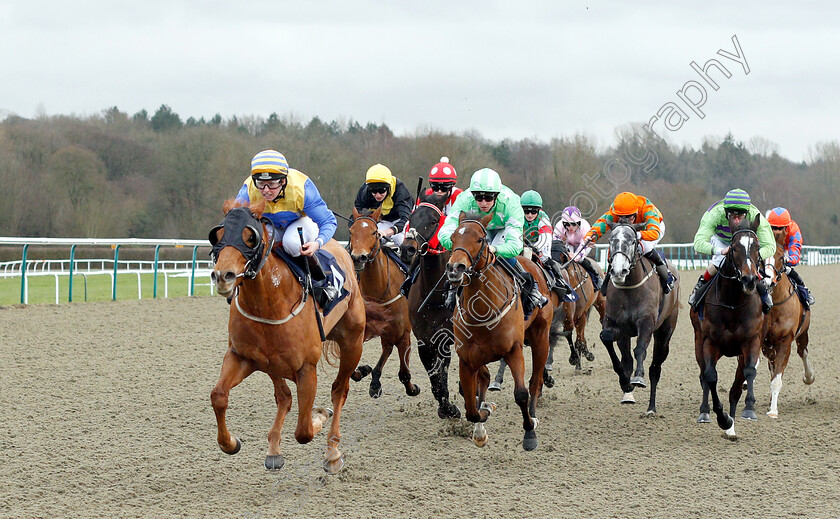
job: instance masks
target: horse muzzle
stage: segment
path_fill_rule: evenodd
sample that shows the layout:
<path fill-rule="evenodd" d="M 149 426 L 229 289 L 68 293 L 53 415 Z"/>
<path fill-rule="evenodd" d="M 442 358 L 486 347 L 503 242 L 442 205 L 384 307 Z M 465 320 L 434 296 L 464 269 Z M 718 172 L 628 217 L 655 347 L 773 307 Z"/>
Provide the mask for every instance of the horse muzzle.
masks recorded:
<path fill-rule="evenodd" d="M 446 269 L 446 273 L 447 279 L 451 285 L 461 284 L 464 274 L 466 270 L 466 266 L 461 263 L 447 263 Z"/>
<path fill-rule="evenodd" d="M 743 288 L 746 293 L 752 293 L 756 290 L 757 280 L 757 276 L 753 275 L 746 275 L 741 277 L 741 281 Z"/>
<path fill-rule="evenodd" d="M 215 270 L 210 274 L 211 280 L 215 286 L 217 293 L 222 296 L 227 297 L 233 294 L 236 285 L 236 281 L 238 277 L 237 274 L 229 270 Z"/>

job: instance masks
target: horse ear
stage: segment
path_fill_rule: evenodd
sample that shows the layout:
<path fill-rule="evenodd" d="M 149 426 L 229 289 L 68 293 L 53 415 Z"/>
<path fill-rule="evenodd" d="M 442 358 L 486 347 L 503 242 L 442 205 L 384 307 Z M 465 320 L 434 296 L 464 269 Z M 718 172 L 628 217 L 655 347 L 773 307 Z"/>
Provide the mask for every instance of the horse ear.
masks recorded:
<path fill-rule="evenodd" d="M 466 213 L 462 212 L 461 211 L 458 218 L 459 224 L 463 222 L 466 216 Z"/>
<path fill-rule="evenodd" d="M 371 216 L 375 221 L 379 222 L 381 215 L 382 210 L 381 206 L 375 210 L 371 215 Z"/>
<path fill-rule="evenodd" d="M 233 199 L 229 199 L 224 202 L 223 207 L 223 215 L 227 215 L 230 210 L 235 207 L 235 200 Z"/>
<path fill-rule="evenodd" d="M 757 232 L 760 222 L 761 215 L 757 213 L 750 227 L 753 232 Z"/>
<path fill-rule="evenodd" d="M 434 199 L 434 205 L 436 205 L 439 209 L 443 210 L 448 200 L 448 197 L 444 194 L 440 194 L 442 195 L 437 195 Z"/>
<path fill-rule="evenodd" d="M 352 213 L 352 219 L 357 219 L 361 216 L 357 209 L 354 207 L 353 206 Z"/>
<path fill-rule="evenodd" d="M 264 199 L 257 201 L 252 201 L 249 206 L 249 209 L 256 219 L 260 219 L 265 210 L 266 199 L 262 198 Z"/>
<path fill-rule="evenodd" d="M 488 224 L 489 224 L 495 214 L 496 213 L 490 213 L 482 218 L 481 221 L 482 225 L 486 228 Z"/>
<path fill-rule="evenodd" d="M 613 221 L 609 220 L 605 220 L 605 222 L 608 228 L 611 230 L 617 225 L 617 223 Z"/>
<path fill-rule="evenodd" d="M 641 231 L 644 230 L 647 224 L 643 222 L 641 223 L 639 223 L 633 224 L 633 229 L 637 231 Z"/>

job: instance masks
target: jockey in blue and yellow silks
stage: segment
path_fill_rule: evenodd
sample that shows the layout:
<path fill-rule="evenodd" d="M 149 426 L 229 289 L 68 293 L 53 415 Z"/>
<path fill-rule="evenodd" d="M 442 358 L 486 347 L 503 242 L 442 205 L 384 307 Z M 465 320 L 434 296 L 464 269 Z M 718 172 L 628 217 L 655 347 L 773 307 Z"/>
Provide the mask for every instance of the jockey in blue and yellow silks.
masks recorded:
<path fill-rule="evenodd" d="M 280 236 L 284 250 L 293 257 L 312 255 L 333 237 L 337 224 L 335 217 L 329 209 L 312 180 L 300 171 L 289 168 L 286 158 L 280 153 L 274 150 L 264 150 L 253 157 L 251 164 L 251 174 L 244 182 L 236 197 L 237 202 L 249 202 L 264 198 L 266 202 L 263 215 L 271 221 Z M 301 246 L 296 228 L 302 226 L 305 244 Z"/>

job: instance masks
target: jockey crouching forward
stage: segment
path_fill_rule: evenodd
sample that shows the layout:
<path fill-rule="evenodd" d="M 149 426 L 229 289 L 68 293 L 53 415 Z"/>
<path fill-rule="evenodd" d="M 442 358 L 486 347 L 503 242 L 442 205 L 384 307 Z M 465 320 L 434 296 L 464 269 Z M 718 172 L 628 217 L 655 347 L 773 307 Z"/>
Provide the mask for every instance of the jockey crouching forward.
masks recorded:
<path fill-rule="evenodd" d="M 553 232 L 553 238 L 562 241 L 573 260 L 581 265 L 591 277 L 595 291 L 601 290 L 601 282 L 599 274 L 594 265 L 594 260 L 587 256 L 593 245 L 592 243 L 585 243 L 584 238 L 591 228 L 587 220 L 583 219 L 580 210 L 574 206 L 568 206 L 561 212 L 561 219 L 556 225 Z"/>
<path fill-rule="evenodd" d="M 643 255 L 654 264 L 662 286 L 664 294 L 668 294 L 672 290 L 675 278 L 669 271 L 664 258 L 655 248 L 664 235 L 665 229 L 664 221 L 658 209 L 645 197 L 628 192 L 617 195 L 608 212 L 596 221 L 585 237 L 584 242 L 587 245 L 596 241 L 607 231 L 608 226 L 607 222 L 627 224 L 644 223 L 646 228 L 636 232 Z M 607 273 L 601 291 L 605 294 L 609 277 Z"/>
<path fill-rule="evenodd" d="M 793 282 L 799 287 L 803 293 L 805 306 L 809 307 L 816 302 L 798 272 L 793 269 L 799 262 L 801 258 L 801 250 L 803 239 L 799 226 L 792 218 L 788 210 L 781 207 L 777 207 L 768 211 L 766 216 L 775 237 L 780 238 L 784 245 L 784 271 Z"/>
<path fill-rule="evenodd" d="M 320 286 L 317 282 L 327 279 L 326 275 L 314 254 L 333 237 L 337 224 L 335 217 L 329 209 L 312 180 L 300 171 L 289 168 L 286 158 L 276 150 L 266 150 L 254 155 L 251 164 L 251 175 L 245 180 L 236 197 L 236 201 L 245 203 L 265 199 L 265 209 L 263 215 L 272 223 L 268 227 L 269 232 L 288 255 L 308 261 L 314 282 L 315 295 L 322 308 L 339 294 L 338 290 L 327 282 Z M 302 246 L 297 227 L 302 227 L 304 240 Z"/>
<path fill-rule="evenodd" d="M 402 181 L 393 176 L 389 168 L 381 164 L 376 164 L 367 170 L 365 184 L 361 186 L 357 194 L 354 204 L 357 211 L 361 212 L 365 210 L 372 211 L 381 207 L 381 215 L 378 228 L 382 237 L 393 242 L 398 247 L 404 239 L 404 229 L 412 209 L 412 196 Z"/>
<path fill-rule="evenodd" d="M 688 300 L 689 305 L 697 311 L 705 292 L 705 287 L 715 276 L 729 251 L 729 247 L 732 237 L 732 229 L 739 227 L 744 222 L 751 222 L 759 214 L 760 220 L 757 235 L 760 248 L 759 256 L 762 261 L 775 255 L 776 246 L 771 226 L 760 212 L 751 202 L 749 194 L 740 189 L 733 189 L 728 192 L 724 198 L 710 207 L 703 216 L 694 239 L 694 247 L 697 252 L 713 256 L 712 260 L 694 288 Z M 762 300 L 762 308 L 765 315 L 773 305 L 770 291 L 768 287 L 774 278 L 773 263 L 766 263 L 764 269 L 765 279 L 756 286 Z"/>
<path fill-rule="evenodd" d="M 536 253 L 543 265 L 550 269 L 554 277 L 553 284 L 550 288 L 556 291 L 561 298 L 573 290 L 562 277 L 560 265 L 551 257 L 552 229 L 549 216 L 542 210 L 543 202 L 540 193 L 532 189 L 523 193 L 520 200 L 524 216 L 523 238 L 526 246 L 524 252 L 530 249 Z"/>
<path fill-rule="evenodd" d="M 534 308 L 542 308 L 548 301 L 539 290 L 538 285 L 515 258 L 523 249 L 523 229 L 524 217 L 519 196 L 502 184 L 497 172 L 487 167 L 475 172 L 472 176 L 469 189 L 461 194 L 457 199 L 438 234 L 441 245 L 448 250 L 452 249 L 452 235 L 459 225 L 459 216 L 464 212 L 478 212 L 482 217 L 493 212 L 493 217 L 486 227 L 489 251 L 500 259 L 500 263 L 517 281 L 521 287 L 531 284 L 530 290 L 523 289 L 523 309 L 527 319 Z M 446 303 L 449 308 L 454 309 L 456 298 L 456 287 L 449 287 Z"/>

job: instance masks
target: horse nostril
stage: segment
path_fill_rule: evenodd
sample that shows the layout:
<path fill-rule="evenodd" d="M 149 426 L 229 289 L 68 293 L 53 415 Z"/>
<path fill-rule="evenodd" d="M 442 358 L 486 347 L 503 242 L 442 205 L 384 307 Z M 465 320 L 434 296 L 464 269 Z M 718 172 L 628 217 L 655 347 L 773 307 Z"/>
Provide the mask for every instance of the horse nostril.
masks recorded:
<path fill-rule="evenodd" d="M 214 283 L 216 283 L 217 279 L 217 276 L 216 271 L 214 271 L 210 273 L 211 281 Z"/>
<path fill-rule="evenodd" d="M 417 252 L 415 247 L 407 247 L 406 249 L 406 253 L 411 256 L 413 256 Z"/>
<path fill-rule="evenodd" d="M 223 274 L 223 278 L 226 283 L 231 283 L 235 281 L 236 277 L 236 276 L 233 272 L 229 271 L 228 271 Z"/>

